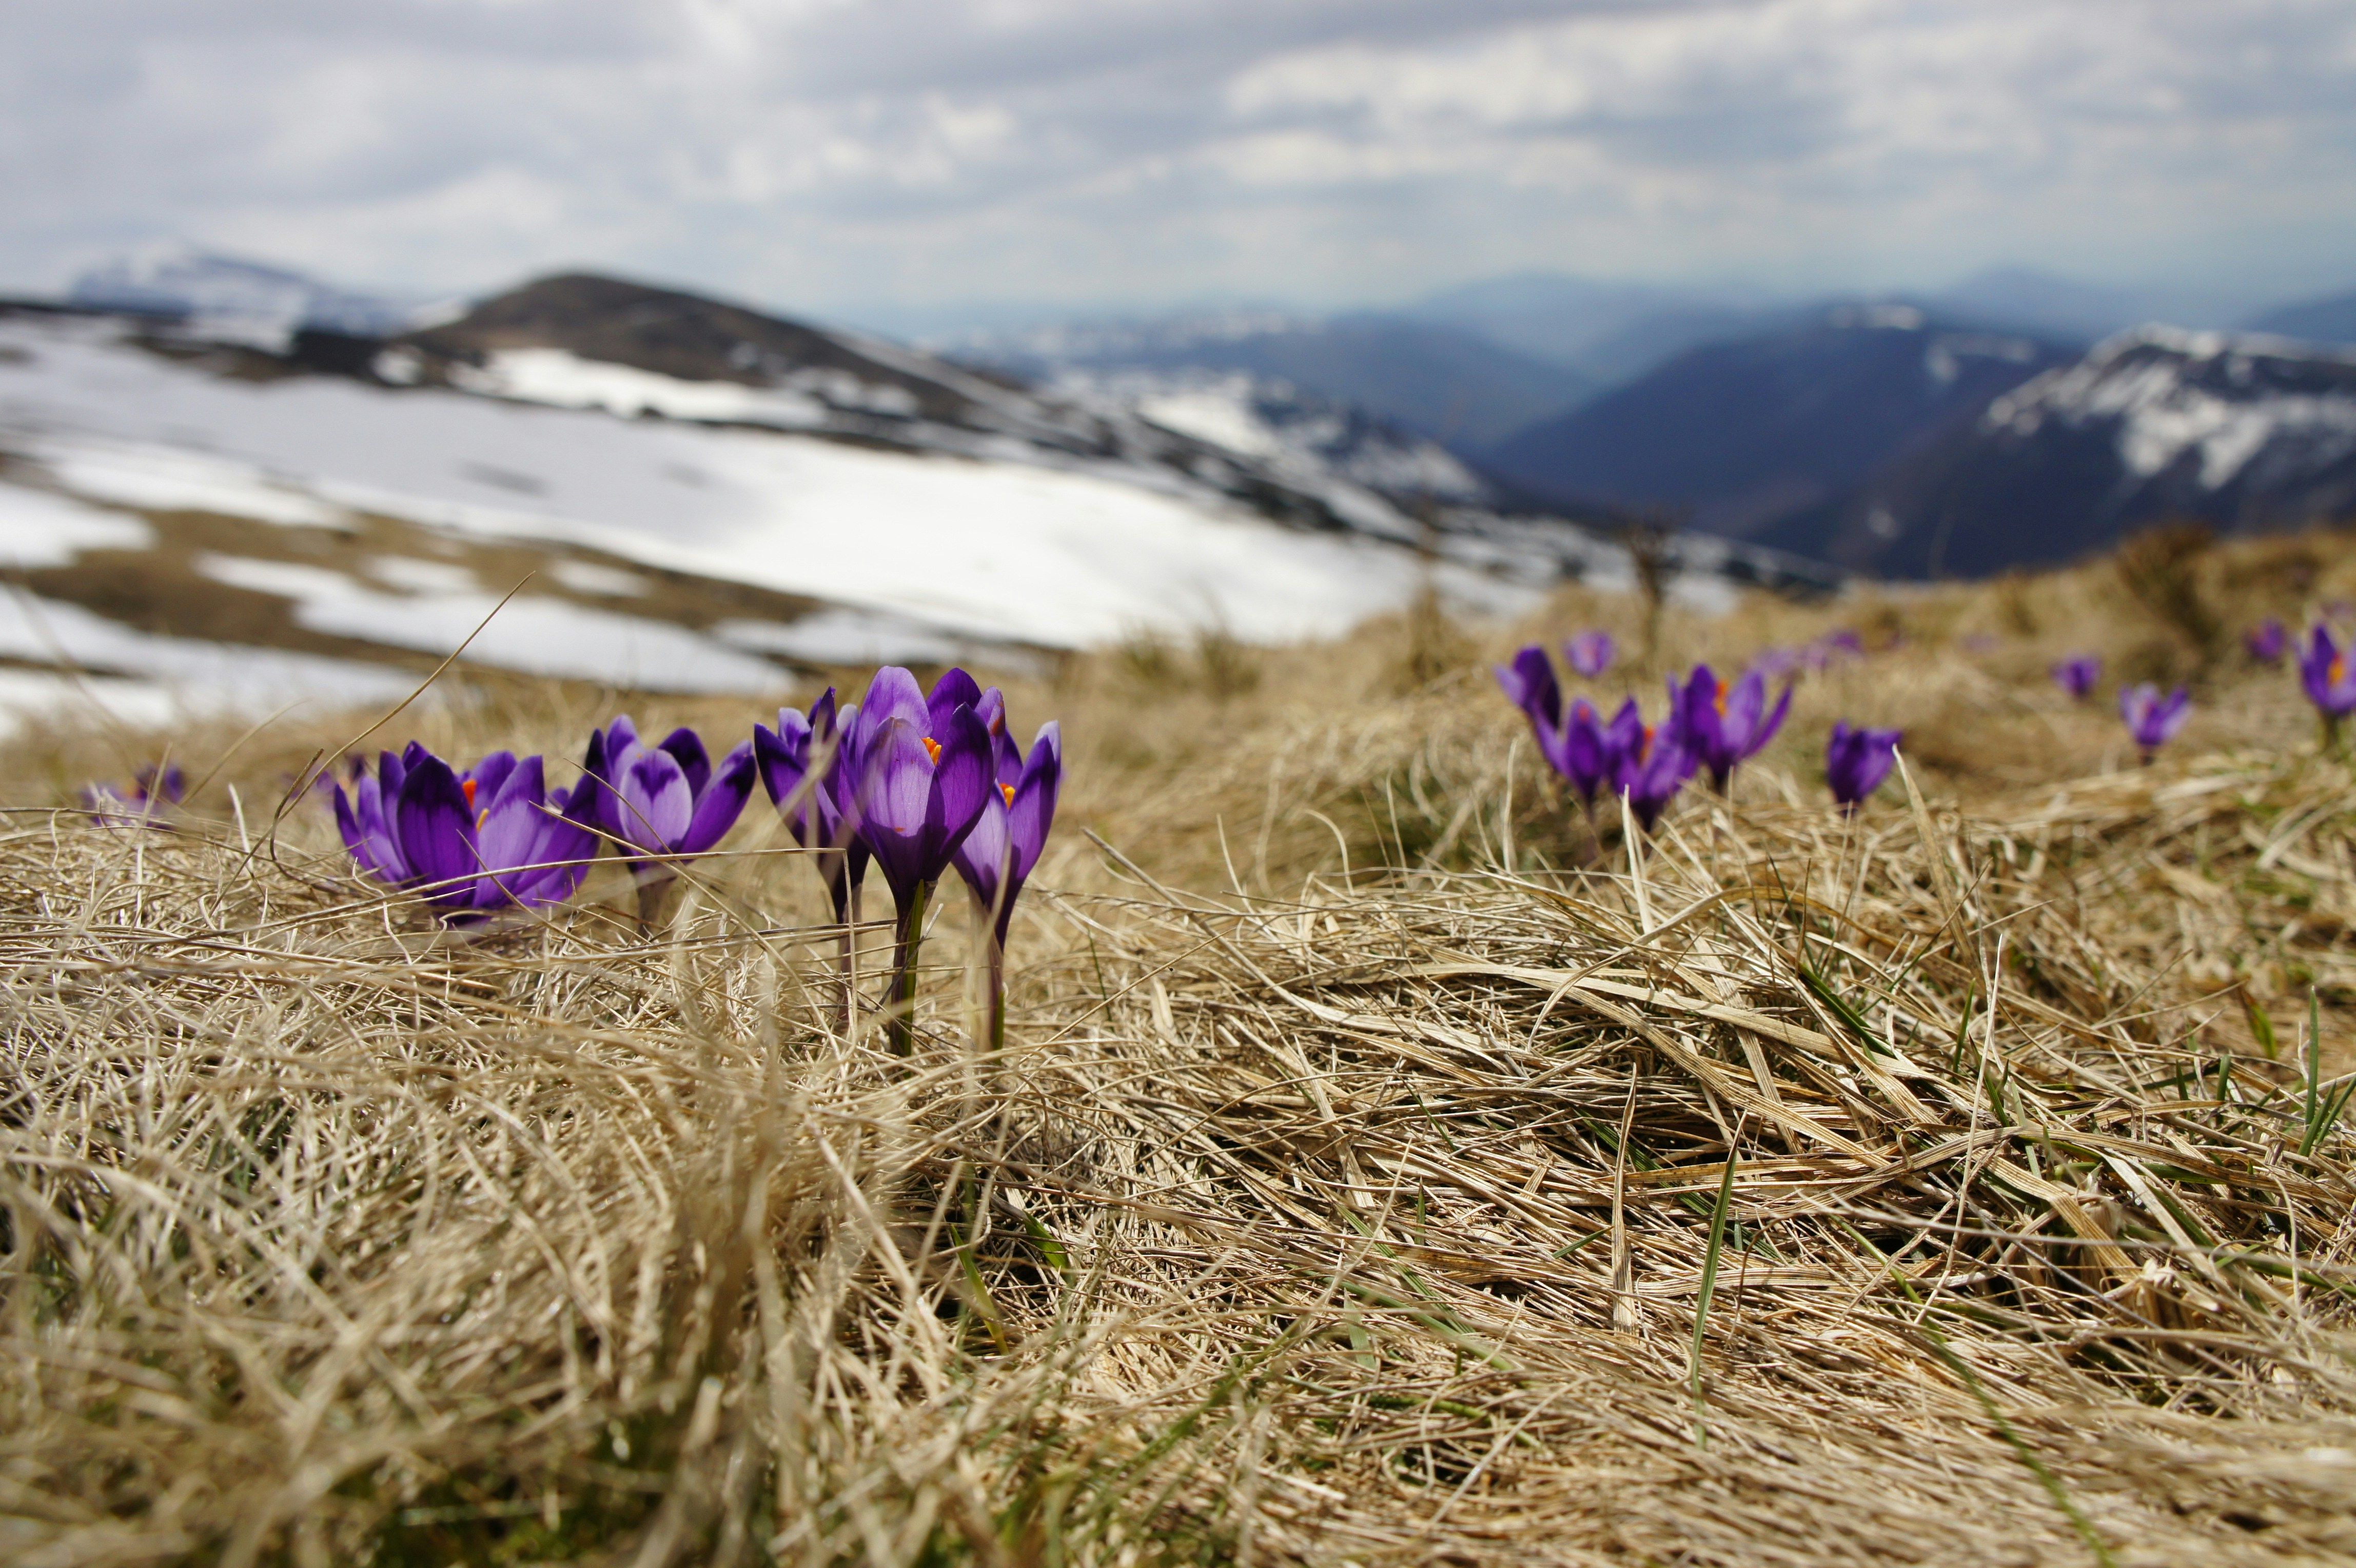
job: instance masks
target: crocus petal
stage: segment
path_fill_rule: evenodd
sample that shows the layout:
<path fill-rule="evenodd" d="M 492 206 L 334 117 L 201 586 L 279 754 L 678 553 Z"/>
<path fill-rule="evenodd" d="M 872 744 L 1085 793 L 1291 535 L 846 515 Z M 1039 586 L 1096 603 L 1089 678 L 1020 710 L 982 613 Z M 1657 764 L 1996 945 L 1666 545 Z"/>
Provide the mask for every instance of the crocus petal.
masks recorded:
<path fill-rule="evenodd" d="M 925 738 L 909 720 L 896 716 L 886 720 L 863 749 L 864 774 L 857 793 L 860 840 L 870 851 L 902 908 L 925 875 L 923 833 L 928 811 L 935 804 L 933 784 L 934 761 Z"/>
<path fill-rule="evenodd" d="M 675 848 L 684 854 L 702 854 L 715 845 L 738 818 L 753 788 L 755 767 L 753 745 L 748 742 L 733 748 L 723 758 L 695 803 L 693 815 Z"/>
<path fill-rule="evenodd" d="M 669 754 L 679 765 L 692 795 L 701 797 L 712 775 L 712 766 L 707 749 L 698 735 L 691 728 L 681 727 L 675 730 L 659 743 L 659 748 Z"/>
<path fill-rule="evenodd" d="M 1746 755 L 1755 755 L 1772 742 L 1780 730 L 1788 714 L 1793 695 L 1793 688 L 1787 684 L 1783 689 L 1776 706 L 1756 728 L 1749 744 Z"/>
<path fill-rule="evenodd" d="M 961 706 L 952 714 L 937 741 L 940 750 L 935 775 L 936 814 L 928 811 L 927 827 L 937 825 L 938 840 L 927 846 L 930 862 L 926 878 L 938 876 L 980 816 L 989 797 L 997 793 L 991 739 L 971 707 Z"/>
<path fill-rule="evenodd" d="M 517 868 L 535 865 L 544 835 L 544 780 L 542 758 L 534 757 L 510 766 L 501 789 L 479 809 L 476 846 L 484 875 L 478 880 L 476 907 L 487 909 L 516 901 Z M 478 787 L 477 800 L 485 800 Z"/>
<path fill-rule="evenodd" d="M 1043 727 L 1014 791 L 1009 816 L 1009 830 L 1015 854 L 1013 874 L 1018 882 L 1026 877 L 1037 864 L 1053 824 L 1061 786 L 1060 725 L 1051 722 Z"/>
<path fill-rule="evenodd" d="M 460 775 L 462 786 L 470 781 L 476 786 L 470 797 L 477 811 L 487 808 L 508 781 L 518 764 L 515 755 L 508 750 L 489 753 L 472 768 Z"/>
<path fill-rule="evenodd" d="M 912 673 L 903 667 L 886 666 L 876 671 L 856 716 L 860 752 L 865 752 L 890 721 L 896 718 L 909 725 L 920 737 L 931 734 L 931 714 L 923 693 Z"/>
<path fill-rule="evenodd" d="M 457 777 L 446 763 L 428 754 L 407 768 L 400 796 L 391 808 L 391 828 L 414 881 L 423 884 L 436 903 L 459 903 L 471 899 L 472 879 L 478 869 L 472 814 Z"/>
<path fill-rule="evenodd" d="M 983 695 L 982 690 L 971 675 L 961 668 L 952 667 L 939 678 L 926 699 L 926 725 L 925 733 L 937 740 L 944 739 L 943 732 L 955 710 L 961 706 L 980 709 Z"/>
<path fill-rule="evenodd" d="M 693 799 L 679 763 L 667 752 L 640 750 L 628 760 L 616 784 L 620 801 L 618 829 L 623 839 L 650 853 L 666 853 L 676 845 L 691 820 Z"/>
<path fill-rule="evenodd" d="M 1014 856 L 1009 825 L 1009 813 L 1002 796 L 985 802 L 983 810 L 951 861 L 982 908 L 996 910 L 1001 889 L 1010 878 Z"/>

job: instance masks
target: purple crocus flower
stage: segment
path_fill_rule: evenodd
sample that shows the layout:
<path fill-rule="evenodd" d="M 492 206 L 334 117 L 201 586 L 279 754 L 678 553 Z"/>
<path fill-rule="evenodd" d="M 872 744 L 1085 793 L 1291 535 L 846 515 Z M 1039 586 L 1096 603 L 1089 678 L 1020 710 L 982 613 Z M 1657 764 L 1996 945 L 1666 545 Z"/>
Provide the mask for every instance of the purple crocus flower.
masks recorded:
<path fill-rule="evenodd" d="M 905 914 L 919 888 L 937 882 L 981 813 L 995 769 L 995 748 L 985 723 L 974 710 L 983 694 L 967 672 L 954 669 L 943 676 L 928 700 L 907 670 L 887 666 L 875 674 L 852 727 L 851 762 L 858 771 L 853 794 L 858 832 Z"/>
<path fill-rule="evenodd" d="M 2288 648 L 2289 640 L 2286 627 L 2280 619 L 2271 618 L 2245 634 L 2245 648 L 2255 661 L 2271 665 L 2279 663 Z"/>
<path fill-rule="evenodd" d="M 543 758 L 498 751 L 463 773 L 413 741 L 400 754 L 381 753 L 374 778 L 355 761 L 353 798 L 334 785 L 334 807 L 339 832 L 360 869 L 379 881 L 419 892 L 449 924 L 469 923 L 509 905 L 530 908 L 560 903 L 578 888 L 598 850 L 592 821 L 598 791 L 585 780 L 571 792 L 545 788 Z"/>
<path fill-rule="evenodd" d="M 1826 756 L 1826 779 L 1836 799 L 1846 813 L 1854 813 L 1892 771 L 1903 731 L 1892 729 L 1853 728 L 1843 722 L 1837 722 L 1829 738 Z"/>
<path fill-rule="evenodd" d="M 2163 699 L 2157 686 L 2147 682 L 2124 689 L 2120 694 L 2120 713 L 2146 761 L 2179 732 L 2189 715 L 2189 693 L 2181 686 Z"/>
<path fill-rule="evenodd" d="M 1538 738 L 1547 760 L 1579 795 L 1590 820 L 1596 795 L 1614 772 L 1614 744 L 1593 705 L 1582 697 L 1572 703 L 1560 729 L 1550 736 L 1542 730 Z M 1633 707 L 1633 698 L 1625 707 Z"/>
<path fill-rule="evenodd" d="M 1788 713 L 1793 689 L 1787 684 L 1772 713 L 1766 707 L 1766 678 L 1755 669 L 1747 672 L 1730 688 L 1705 664 L 1696 668 L 1680 693 L 1673 682 L 1671 691 L 1672 723 L 1697 766 L 1708 768 L 1714 787 L 1722 794 L 1728 790 L 1735 768 L 1771 742 Z"/>
<path fill-rule="evenodd" d="M 84 788 L 80 795 L 84 807 L 103 825 L 155 825 L 167 810 L 181 803 L 186 792 L 186 777 L 178 765 L 141 767 L 127 790 L 109 782 L 95 782 Z"/>
<path fill-rule="evenodd" d="M 894 978 L 887 1000 L 889 1037 L 894 1049 L 905 1056 L 912 1047 L 915 973 L 925 910 L 932 887 L 973 830 L 995 789 L 997 748 L 988 725 L 976 711 L 986 696 L 964 670 L 948 671 L 927 698 L 906 669 L 887 666 L 876 673 L 850 730 L 849 757 L 857 832 L 894 893 L 896 913 Z"/>
<path fill-rule="evenodd" d="M 1660 815 L 1696 770 L 1697 763 L 1675 724 L 1665 722 L 1656 728 L 1641 726 L 1641 719 L 1617 754 L 1614 784 L 1646 832 L 1652 832 Z"/>
<path fill-rule="evenodd" d="M 2051 672 L 2054 681 L 2074 700 L 2083 700 L 2092 691 L 2100 679 L 2104 661 L 2098 657 L 2091 654 L 2074 656 L 2052 666 Z"/>
<path fill-rule="evenodd" d="M 1535 644 L 1520 649 L 1510 663 L 1494 667 L 1498 682 L 1509 699 L 1526 714 L 1542 740 L 1561 725 L 1563 709 L 1560 690 L 1549 660 L 1543 648 Z"/>
<path fill-rule="evenodd" d="M 812 851 L 839 924 L 848 919 L 851 898 L 864 876 L 870 854 L 856 833 L 849 789 L 844 786 L 847 736 L 842 726 L 855 722 L 859 709 L 853 704 L 838 714 L 836 690 L 830 685 L 805 714 L 789 708 L 778 710 L 776 731 L 756 724 L 753 743 L 756 769 L 795 842 Z"/>
<path fill-rule="evenodd" d="M 1043 726 L 1026 762 L 1018 757 L 1012 768 L 1005 765 L 1011 744 L 1001 756 L 980 816 L 951 858 L 981 908 L 992 912 L 998 943 L 1002 950 L 1013 905 L 1040 855 L 1052 825 L 1059 791 L 1062 761 L 1059 724 L 1052 722 Z"/>
<path fill-rule="evenodd" d="M 1590 680 L 1600 678 L 1612 666 L 1616 651 L 1616 640 L 1607 632 L 1597 628 L 1576 634 L 1564 646 L 1565 657 L 1571 669 L 1582 677 Z"/>
<path fill-rule="evenodd" d="M 2348 654 L 2327 626 L 2319 624 L 2311 629 L 2308 642 L 2300 653 L 2299 669 L 2303 687 L 2321 716 L 2328 740 L 2336 738 L 2338 727 L 2351 712 L 2356 712 L 2356 671 L 2352 671 Z"/>
<path fill-rule="evenodd" d="M 993 706 L 989 722 L 993 744 L 995 771 L 980 816 L 952 860 L 971 892 L 978 911 L 991 921 L 991 936 L 987 953 L 989 1032 L 992 1048 L 1002 1047 L 1004 1022 L 1003 989 L 1004 956 L 1012 910 L 1028 876 L 1036 865 L 1053 824 L 1059 792 L 1062 764 L 1060 725 L 1051 721 L 1041 728 L 1026 762 L 1005 734 L 1002 699 Z"/>
<path fill-rule="evenodd" d="M 736 822 L 752 789 L 755 769 L 751 741 L 733 748 L 715 768 L 696 732 L 681 726 L 651 748 L 643 744 L 630 717 L 621 714 L 605 729 L 593 732 L 584 771 L 597 784 L 599 827 L 620 845 L 632 872 L 644 875 L 651 861 L 687 859 L 709 852 Z"/>

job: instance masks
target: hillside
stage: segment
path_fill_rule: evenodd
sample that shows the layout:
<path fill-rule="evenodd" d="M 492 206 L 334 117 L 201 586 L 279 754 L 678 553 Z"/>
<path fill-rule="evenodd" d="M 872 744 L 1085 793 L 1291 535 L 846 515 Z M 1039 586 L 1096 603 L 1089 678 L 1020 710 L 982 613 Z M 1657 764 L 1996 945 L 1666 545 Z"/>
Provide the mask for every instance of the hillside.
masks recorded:
<path fill-rule="evenodd" d="M 323 805 L 287 789 L 384 709 L 270 723 L 32 731 L 0 755 L 0 930 L 11 955 L 0 1362 L 5 1554 L 26 1563 L 734 1562 L 1486 1564 L 2337 1562 L 2355 1551 L 2356 1379 L 2335 1350 L 2355 1326 L 2356 1134 L 2341 1112 L 2356 1059 L 2356 772 L 2321 750 L 2292 675 L 2186 645 L 2102 563 L 2049 576 L 1665 618 L 1661 663 L 1623 665 L 1592 693 L 1608 701 L 1705 656 L 1724 669 L 1849 628 L 1868 651 L 1801 675 L 1790 724 L 1724 797 L 1688 791 L 1648 850 L 1606 821 L 1599 856 L 1486 668 L 1523 640 L 1601 624 L 1637 641 L 1635 606 L 1574 587 L 1511 629 L 1399 618 L 1311 647 L 1087 653 L 1006 686 L 1015 730 L 1060 720 L 1067 770 L 1054 836 L 1013 919 L 1005 1049 L 976 1025 L 966 898 L 944 885 L 905 1056 L 878 1028 L 885 930 L 864 933 L 856 1029 L 838 1026 L 843 977 L 820 884 L 760 800 L 648 931 L 616 861 L 546 918 L 456 933 L 351 873 Z M 2348 540 L 2326 533 L 2222 546 L 2184 564 L 2184 587 L 2229 629 L 2356 596 Z M 563 687 L 508 684 L 391 722 L 365 743 L 546 750 L 561 784 L 612 704 Z M 2139 768 L 2107 703 L 2072 703 L 2043 668 L 2078 650 L 2195 691 L 2191 727 Z M 1818 759 L 1834 719 L 1903 727 L 1909 772 L 1847 820 L 1824 797 Z M 197 787 L 166 832 L 90 821 L 71 791 L 170 752 Z M 732 744 L 766 702 L 667 698 L 637 715 Z"/>
<path fill-rule="evenodd" d="M 1697 530 L 1741 538 L 1768 536 L 1780 521 L 1837 498 L 1879 467 L 2012 387 L 2069 357 L 2057 344 L 1944 323 L 1909 306 L 1840 306 L 1798 326 L 1699 347 L 1564 415 L 1523 431 L 1480 455 L 1499 474 L 1558 502 L 1571 498 L 1676 512 Z"/>

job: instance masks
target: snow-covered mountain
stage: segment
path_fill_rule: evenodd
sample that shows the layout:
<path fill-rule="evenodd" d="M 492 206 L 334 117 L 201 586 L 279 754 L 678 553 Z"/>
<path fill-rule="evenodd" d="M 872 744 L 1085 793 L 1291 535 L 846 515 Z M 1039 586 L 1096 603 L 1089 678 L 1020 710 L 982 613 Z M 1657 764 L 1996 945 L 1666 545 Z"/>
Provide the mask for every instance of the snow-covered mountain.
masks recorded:
<path fill-rule="evenodd" d="M 2278 338 L 2146 327 L 2108 338 L 2077 360 L 2048 371 L 1990 401 L 1981 414 L 1873 476 L 1852 494 L 1762 536 L 1781 545 L 1898 575 L 1982 573 L 2060 561 L 2106 546 L 2135 527 L 2162 520 L 2199 519 L 2231 532 L 2287 527 L 2356 515 L 2356 355 Z"/>
<path fill-rule="evenodd" d="M 282 348 L 294 331 L 306 327 L 355 335 L 380 336 L 410 328 L 421 311 L 419 303 L 396 301 L 335 286 L 278 266 L 208 252 L 184 244 L 168 244 L 144 250 L 84 271 L 70 286 L 69 302 L 91 308 L 175 318 L 196 337 Z"/>

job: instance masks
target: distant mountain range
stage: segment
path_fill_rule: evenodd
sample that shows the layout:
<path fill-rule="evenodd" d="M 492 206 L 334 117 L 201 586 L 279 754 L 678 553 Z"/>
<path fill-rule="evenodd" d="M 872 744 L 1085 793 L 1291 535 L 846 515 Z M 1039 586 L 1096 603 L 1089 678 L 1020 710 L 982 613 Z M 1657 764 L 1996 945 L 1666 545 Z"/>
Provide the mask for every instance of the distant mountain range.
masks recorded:
<path fill-rule="evenodd" d="M 2049 564 L 2110 545 L 2135 528 L 2170 520 L 2201 520 L 2232 532 L 2292 527 L 2356 515 L 2356 355 L 2303 347 L 2278 338 L 2150 328 L 2112 338 L 2084 356 L 2010 388 L 1915 449 L 1901 454 L 1844 497 L 1789 517 L 1755 535 L 1765 542 L 1892 576 L 1980 575 L 2017 566 Z"/>
<path fill-rule="evenodd" d="M 1374 415 L 1449 444 L 1478 448 L 1579 402 L 1596 390 L 1596 381 L 1580 371 L 1501 346 L 1477 332 L 1449 324 L 1367 312 L 1313 319 L 1268 312 L 1235 312 L 1125 321 L 1058 325 L 1021 333 L 969 336 L 948 346 L 955 356 L 1036 380 L 1065 371 L 1242 372 L 1263 383 L 1287 385 L 1312 396 L 1358 406 Z"/>
<path fill-rule="evenodd" d="M 1761 535 L 1783 519 L 1843 494 L 1886 462 L 2037 372 L 2072 358 L 2069 348 L 2028 337 L 1991 332 L 1933 317 L 1911 305 L 1837 306 L 1793 327 L 1697 348 L 1563 415 L 1530 427 L 1480 455 L 1492 469 L 1541 496 L 1669 510 L 1702 531 L 1739 538 Z"/>
<path fill-rule="evenodd" d="M 1389 310 L 1323 317 L 1242 309 L 969 334 L 926 351 L 689 294 L 585 274 L 547 278 L 460 309 L 433 310 L 331 287 L 278 268 L 186 252 L 154 253 L 86 274 L 71 296 L 86 307 L 141 313 L 189 338 L 259 344 L 281 362 L 376 382 L 703 424 L 780 430 L 907 451 L 1060 466 L 1239 508 L 1297 529 L 1411 543 L 1536 570 L 1598 570 L 1600 541 L 1636 513 L 1682 517 L 1705 569 L 1773 579 L 1793 570 L 1790 554 L 1897 575 L 1987 571 L 2101 546 L 2146 519 L 2182 512 L 2233 527 L 2266 526 L 2349 509 L 2335 455 L 2348 395 L 2334 358 L 2280 342 L 2140 329 L 2115 335 L 2173 304 L 2197 323 L 2218 319 L 2224 307 L 2008 268 L 1984 273 L 1930 296 L 1802 305 L 1743 290 L 1623 285 L 1537 274 L 1476 284 Z M 2252 320 L 2266 333 L 2356 342 L 2356 295 L 2286 306 Z M 2154 467 L 2154 442 L 2189 418 L 2210 429 Z"/>

